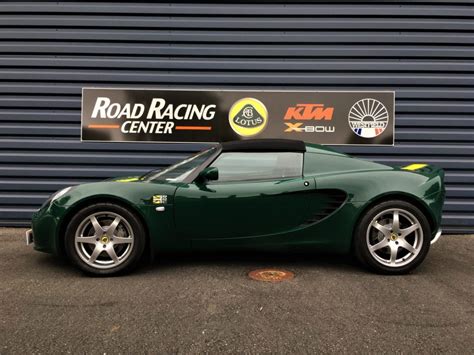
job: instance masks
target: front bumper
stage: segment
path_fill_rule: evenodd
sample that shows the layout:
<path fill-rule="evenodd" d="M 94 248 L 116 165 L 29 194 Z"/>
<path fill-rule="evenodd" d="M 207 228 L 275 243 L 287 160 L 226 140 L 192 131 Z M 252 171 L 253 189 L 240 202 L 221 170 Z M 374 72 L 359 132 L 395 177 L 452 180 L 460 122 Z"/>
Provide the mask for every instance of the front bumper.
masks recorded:
<path fill-rule="evenodd" d="M 53 204 L 43 207 L 32 215 L 32 227 L 31 236 L 28 236 L 31 232 L 27 231 L 27 244 L 33 243 L 33 246 L 35 250 L 48 253 L 59 254 L 59 248 L 57 234 L 60 220 L 58 216 L 60 216 L 62 211 L 58 207 Z"/>
<path fill-rule="evenodd" d="M 26 240 L 26 245 L 29 245 L 33 244 L 34 240 L 33 235 L 33 233 L 32 229 L 28 229 L 30 230 L 27 230 L 25 234 Z"/>
<path fill-rule="evenodd" d="M 435 236 L 431 241 L 431 245 L 437 242 L 441 236 L 442 234 L 442 230 L 440 229 L 439 228 Z"/>

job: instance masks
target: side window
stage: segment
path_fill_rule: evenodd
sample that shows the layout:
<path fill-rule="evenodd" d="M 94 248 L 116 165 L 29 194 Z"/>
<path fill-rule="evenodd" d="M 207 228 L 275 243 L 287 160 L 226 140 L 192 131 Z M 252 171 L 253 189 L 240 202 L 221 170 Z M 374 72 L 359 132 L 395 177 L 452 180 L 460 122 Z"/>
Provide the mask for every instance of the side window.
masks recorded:
<path fill-rule="evenodd" d="M 262 180 L 277 179 L 302 176 L 303 154 L 294 152 L 238 152 L 223 153 L 213 162 L 212 167 L 217 167 L 219 172 L 219 182 L 257 180 Z"/>

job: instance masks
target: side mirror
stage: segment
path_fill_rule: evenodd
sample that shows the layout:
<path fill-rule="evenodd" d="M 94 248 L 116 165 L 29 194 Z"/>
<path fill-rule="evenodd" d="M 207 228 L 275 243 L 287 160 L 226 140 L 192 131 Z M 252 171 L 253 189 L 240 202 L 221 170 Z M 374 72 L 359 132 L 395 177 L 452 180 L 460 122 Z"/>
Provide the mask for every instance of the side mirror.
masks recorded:
<path fill-rule="evenodd" d="M 218 169 L 215 167 L 207 167 L 200 172 L 198 176 L 198 180 L 203 181 L 205 181 L 218 180 L 219 176 Z"/>

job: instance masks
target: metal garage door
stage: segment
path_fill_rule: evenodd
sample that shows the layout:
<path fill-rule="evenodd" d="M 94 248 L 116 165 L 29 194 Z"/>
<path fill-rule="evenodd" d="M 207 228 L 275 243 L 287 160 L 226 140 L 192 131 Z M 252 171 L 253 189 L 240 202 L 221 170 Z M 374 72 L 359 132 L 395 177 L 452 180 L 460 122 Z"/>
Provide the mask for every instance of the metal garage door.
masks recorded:
<path fill-rule="evenodd" d="M 367 90 L 380 89 L 396 91 L 396 147 L 348 147 L 341 149 L 361 157 L 395 165 L 413 162 L 426 162 L 442 166 L 447 172 L 447 199 L 443 222 L 445 230 L 451 232 L 474 232 L 474 226 L 474 46 L 474 7 L 472 1 L 390 1 L 281 3 L 277 1 L 248 4 L 119 2 L 113 3 L 59 2 L 42 3 L 4 2 L 0 3 L 0 225 L 26 225 L 32 213 L 50 193 L 62 187 L 118 175 L 138 174 L 150 168 L 169 164 L 202 147 L 194 145 L 80 143 L 80 95 L 82 86 L 154 87 L 289 88 L 334 90 Z"/>

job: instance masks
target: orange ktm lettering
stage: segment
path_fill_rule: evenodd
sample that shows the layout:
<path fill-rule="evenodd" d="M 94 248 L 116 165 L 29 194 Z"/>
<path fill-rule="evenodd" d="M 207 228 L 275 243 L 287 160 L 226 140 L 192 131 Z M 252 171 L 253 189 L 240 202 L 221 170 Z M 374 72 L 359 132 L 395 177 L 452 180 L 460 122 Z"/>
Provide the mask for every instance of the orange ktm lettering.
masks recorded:
<path fill-rule="evenodd" d="M 329 107 L 325 108 L 323 104 L 297 104 L 296 106 L 288 108 L 284 118 L 284 120 L 289 120 L 293 119 L 298 120 L 332 120 L 334 109 L 334 107 Z"/>

